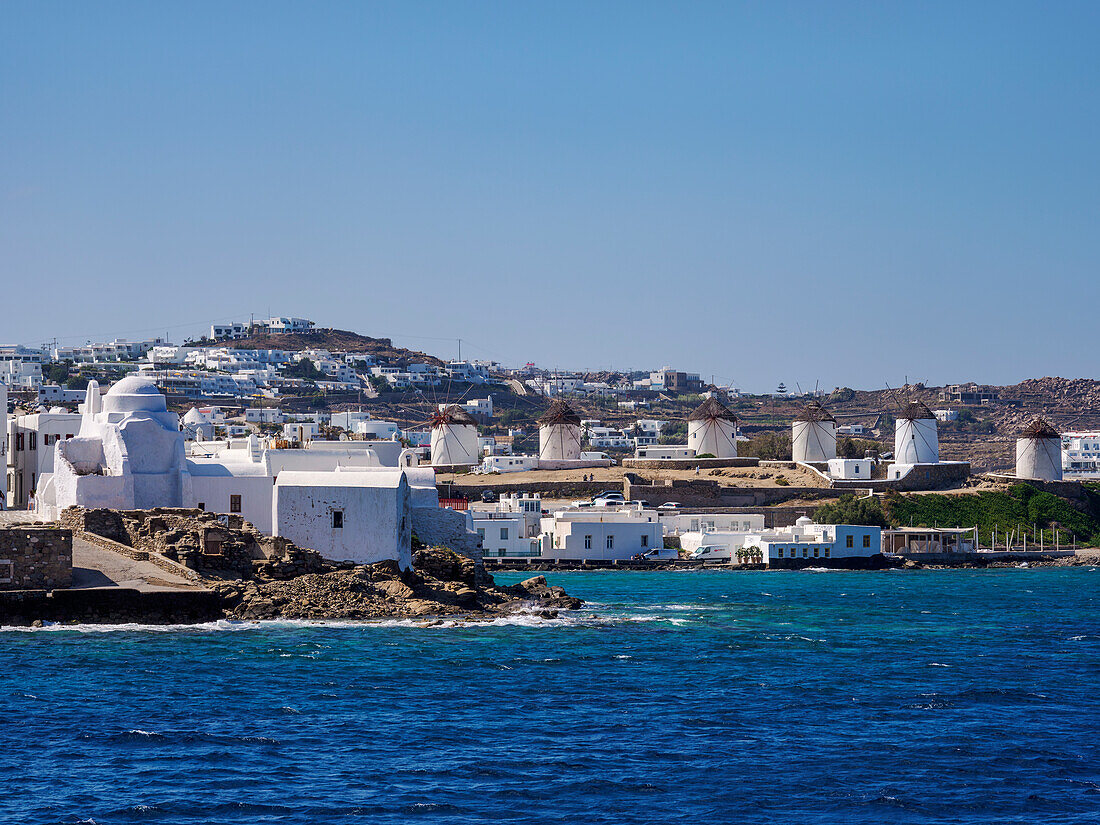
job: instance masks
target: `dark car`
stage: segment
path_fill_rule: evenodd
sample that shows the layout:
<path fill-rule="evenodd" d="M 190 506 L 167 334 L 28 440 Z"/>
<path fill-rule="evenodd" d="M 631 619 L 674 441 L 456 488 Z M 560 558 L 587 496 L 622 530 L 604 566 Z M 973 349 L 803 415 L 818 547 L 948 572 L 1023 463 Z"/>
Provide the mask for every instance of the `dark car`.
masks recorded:
<path fill-rule="evenodd" d="M 485 490 L 481 495 L 481 501 L 485 503 L 493 503 L 498 501 L 498 495 L 492 490 Z"/>

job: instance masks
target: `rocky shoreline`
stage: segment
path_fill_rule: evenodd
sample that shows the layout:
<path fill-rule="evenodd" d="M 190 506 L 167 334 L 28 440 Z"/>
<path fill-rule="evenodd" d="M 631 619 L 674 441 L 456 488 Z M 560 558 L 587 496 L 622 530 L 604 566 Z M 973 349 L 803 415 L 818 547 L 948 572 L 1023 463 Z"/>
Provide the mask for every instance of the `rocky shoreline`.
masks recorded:
<path fill-rule="evenodd" d="M 566 593 L 563 588 L 549 585 L 541 574 L 512 586 L 498 586 L 492 576 L 473 561 L 445 548 L 427 548 L 416 551 L 411 571 L 402 571 L 392 562 L 338 567 L 332 570 L 284 579 L 208 582 L 208 587 L 220 595 L 226 618 L 244 620 L 297 619 L 326 620 L 358 620 L 416 618 L 488 618 L 531 611 L 544 618 L 555 618 L 560 610 L 577 610 L 585 602 Z"/>

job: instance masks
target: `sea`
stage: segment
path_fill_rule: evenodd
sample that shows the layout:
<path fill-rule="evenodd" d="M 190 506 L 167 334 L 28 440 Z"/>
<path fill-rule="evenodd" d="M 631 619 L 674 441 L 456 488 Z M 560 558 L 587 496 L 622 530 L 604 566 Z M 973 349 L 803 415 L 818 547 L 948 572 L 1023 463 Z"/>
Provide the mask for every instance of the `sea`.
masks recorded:
<path fill-rule="evenodd" d="M 0 823 L 742 823 L 1099 823 L 1100 813 L 1100 570 L 1090 568 L 851 572 L 587 572 L 548 574 L 548 580 L 587 600 L 585 609 L 553 619 L 527 615 L 481 623 L 222 622 L 191 627 L 67 626 L 0 630 Z"/>

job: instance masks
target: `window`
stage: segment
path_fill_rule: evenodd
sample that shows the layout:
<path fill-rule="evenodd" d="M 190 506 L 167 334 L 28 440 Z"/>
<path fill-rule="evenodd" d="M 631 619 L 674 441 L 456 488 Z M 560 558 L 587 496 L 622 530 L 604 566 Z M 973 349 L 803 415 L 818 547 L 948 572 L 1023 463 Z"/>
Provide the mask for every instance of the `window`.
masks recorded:
<path fill-rule="evenodd" d="M 592 549 L 592 535 L 584 535 L 584 549 Z"/>
<path fill-rule="evenodd" d="M 777 551 L 777 557 L 779 558 L 783 558 L 783 548 L 779 548 Z"/>
<path fill-rule="evenodd" d="M 606 539 L 606 549 L 614 549 L 614 535 L 608 535 Z"/>
<path fill-rule="evenodd" d="M 853 541 L 853 536 L 849 534 L 846 538 L 846 547 L 851 548 L 854 546 Z"/>
<path fill-rule="evenodd" d="M 643 534 L 640 538 L 641 546 L 643 548 L 647 548 L 649 539 L 648 535 Z"/>
<path fill-rule="evenodd" d="M 197 507 L 200 511 L 205 511 L 205 503 L 203 502 L 198 502 Z"/>
<path fill-rule="evenodd" d="M 332 529 L 342 529 L 344 525 L 344 512 L 341 510 L 334 510 L 332 513 Z"/>
<path fill-rule="evenodd" d="M 8 584 L 12 582 L 14 577 L 14 564 L 9 560 L 0 560 L 0 583 Z"/>
<path fill-rule="evenodd" d="M 808 551 L 807 547 L 802 549 L 802 554 L 803 558 L 807 558 L 808 556 Z"/>
<path fill-rule="evenodd" d="M 829 558 L 830 556 L 830 548 L 825 547 L 823 554 L 825 558 Z"/>
<path fill-rule="evenodd" d="M 508 540 L 509 536 L 509 528 L 503 526 L 500 530 L 500 539 L 503 541 Z"/>
<path fill-rule="evenodd" d="M 230 513 L 241 513 L 241 494 L 230 494 Z"/>
<path fill-rule="evenodd" d="M 863 536 L 863 548 L 870 548 L 871 544 L 870 545 L 871 538 L 869 534 Z"/>
<path fill-rule="evenodd" d="M 815 558 L 819 558 L 819 548 L 814 548 L 813 554 Z"/>
<path fill-rule="evenodd" d="M 34 430 L 29 433 L 29 450 L 36 450 L 37 446 L 37 434 Z"/>
<path fill-rule="evenodd" d="M 24 433 L 16 433 L 16 451 L 24 451 Z"/>

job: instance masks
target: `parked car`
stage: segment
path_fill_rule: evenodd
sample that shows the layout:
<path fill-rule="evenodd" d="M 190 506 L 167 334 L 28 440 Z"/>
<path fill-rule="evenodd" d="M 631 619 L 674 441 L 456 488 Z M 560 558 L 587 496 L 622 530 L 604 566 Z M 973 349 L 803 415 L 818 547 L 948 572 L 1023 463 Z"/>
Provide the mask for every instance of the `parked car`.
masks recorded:
<path fill-rule="evenodd" d="M 625 498 L 622 493 L 613 493 L 611 494 L 602 494 L 592 500 L 591 504 L 595 507 L 614 507 L 627 504 Z"/>
<path fill-rule="evenodd" d="M 679 509 L 681 505 L 677 502 L 665 502 L 657 507 L 657 509 Z"/>
<path fill-rule="evenodd" d="M 481 495 L 481 501 L 485 503 L 494 503 L 498 501 L 498 496 L 492 489 L 488 489 L 483 491 Z"/>

